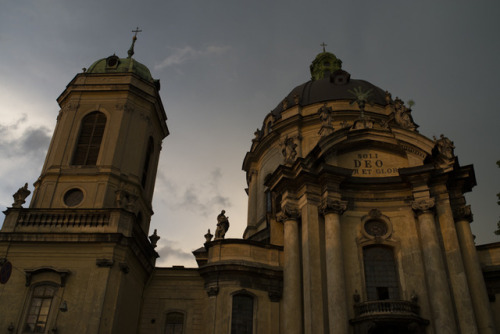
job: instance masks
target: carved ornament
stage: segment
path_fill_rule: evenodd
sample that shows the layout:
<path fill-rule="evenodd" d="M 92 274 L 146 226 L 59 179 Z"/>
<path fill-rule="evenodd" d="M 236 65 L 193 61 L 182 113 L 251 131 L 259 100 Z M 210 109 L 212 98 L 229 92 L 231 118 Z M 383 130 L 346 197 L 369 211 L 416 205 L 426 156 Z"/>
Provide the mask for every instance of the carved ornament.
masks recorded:
<path fill-rule="evenodd" d="M 282 210 L 281 211 L 277 216 L 277 220 L 284 223 L 286 221 L 291 220 L 295 220 L 299 219 L 300 215 L 300 212 L 297 207 L 294 206 L 290 204 L 286 204 L 282 206 Z"/>
<path fill-rule="evenodd" d="M 454 207 L 453 212 L 454 219 L 458 221 L 461 220 L 465 220 L 472 223 L 473 217 L 470 204 L 465 206 Z"/>
<path fill-rule="evenodd" d="M 442 134 L 438 140 L 435 136 L 434 141 L 435 145 L 432 151 L 432 153 L 434 160 L 434 165 L 439 168 L 445 168 L 449 167 L 454 164 L 455 160 L 454 149 L 455 147 L 453 142 Z"/>
<path fill-rule="evenodd" d="M 412 209 L 418 214 L 420 214 L 428 212 L 435 206 L 435 199 L 433 198 L 428 198 L 424 199 L 420 199 L 412 202 Z"/>
<path fill-rule="evenodd" d="M 115 199 L 116 205 L 117 207 L 125 210 L 131 212 L 135 212 L 137 206 L 136 201 L 137 203 L 138 196 L 130 193 L 131 192 L 126 191 L 122 188 L 121 190 L 117 190 L 115 193 Z"/>
<path fill-rule="evenodd" d="M 206 287 L 206 291 L 208 296 L 210 297 L 217 296 L 217 295 L 219 291 L 219 287 L 217 286 L 208 286 L 210 287 Z"/>
<path fill-rule="evenodd" d="M 411 115 L 411 109 L 405 106 L 403 101 L 401 99 L 397 98 L 394 102 L 394 118 L 397 124 L 406 129 L 414 131 L 417 127 L 413 120 L 412 116 Z"/>
<path fill-rule="evenodd" d="M 331 213 L 341 215 L 344 213 L 347 208 L 347 201 L 334 200 L 330 199 L 323 199 L 321 203 L 319 208 L 321 214 L 326 215 Z"/>

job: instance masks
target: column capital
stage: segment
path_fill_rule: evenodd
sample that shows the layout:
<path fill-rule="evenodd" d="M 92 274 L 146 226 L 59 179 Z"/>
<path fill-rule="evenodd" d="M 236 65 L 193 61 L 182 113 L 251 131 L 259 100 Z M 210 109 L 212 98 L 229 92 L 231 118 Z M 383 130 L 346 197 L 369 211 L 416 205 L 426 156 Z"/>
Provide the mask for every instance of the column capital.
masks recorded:
<path fill-rule="evenodd" d="M 412 208 L 416 213 L 418 215 L 425 213 L 431 212 L 435 205 L 435 199 L 433 198 L 425 198 L 423 199 L 419 199 L 412 202 Z"/>
<path fill-rule="evenodd" d="M 347 201 L 335 200 L 326 198 L 321 201 L 321 203 L 319 207 L 320 212 L 322 215 L 326 215 L 330 213 L 334 213 L 340 215 L 344 213 L 347 208 Z"/>
<path fill-rule="evenodd" d="M 471 211 L 471 206 L 469 205 L 462 205 L 453 208 L 453 215 L 455 220 L 457 221 L 461 220 L 465 220 L 469 222 L 469 223 L 473 221 L 473 215 Z"/>
<path fill-rule="evenodd" d="M 286 221 L 291 220 L 297 220 L 300 216 L 300 210 L 294 205 L 288 204 L 286 204 L 282 206 L 282 208 L 281 212 L 277 214 L 277 220 L 283 223 Z"/>

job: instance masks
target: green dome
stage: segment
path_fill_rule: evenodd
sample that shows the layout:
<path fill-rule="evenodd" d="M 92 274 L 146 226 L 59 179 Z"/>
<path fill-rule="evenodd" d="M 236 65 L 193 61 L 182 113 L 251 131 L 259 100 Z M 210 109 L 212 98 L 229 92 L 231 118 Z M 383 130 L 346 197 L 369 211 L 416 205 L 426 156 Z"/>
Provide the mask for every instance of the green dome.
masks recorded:
<path fill-rule="evenodd" d="M 341 69 L 342 61 L 333 54 L 329 52 L 324 51 L 316 56 L 312 63 L 310 67 L 311 76 L 312 80 L 318 80 L 327 77 L 332 73 L 340 69 Z"/>
<path fill-rule="evenodd" d="M 132 58 L 120 58 L 113 54 L 112 56 L 98 60 L 91 65 L 85 73 L 133 73 L 137 75 L 143 79 L 150 82 L 154 82 L 154 81 L 148 68 L 144 65 L 140 63 Z"/>

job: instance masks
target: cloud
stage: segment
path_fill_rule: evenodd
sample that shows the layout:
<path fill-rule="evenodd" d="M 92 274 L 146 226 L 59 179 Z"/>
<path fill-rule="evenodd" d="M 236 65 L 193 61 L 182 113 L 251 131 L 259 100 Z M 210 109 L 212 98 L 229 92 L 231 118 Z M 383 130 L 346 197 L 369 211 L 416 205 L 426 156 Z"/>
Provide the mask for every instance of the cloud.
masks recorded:
<path fill-rule="evenodd" d="M 35 127 L 31 126 L 23 129 L 22 125 L 27 122 L 27 117 L 24 115 L 13 124 L 8 125 L 0 123 L 0 152 L 2 156 L 11 158 L 14 157 L 25 158 L 29 156 L 32 157 L 42 158 L 48 147 L 50 140 L 50 130 L 43 126 Z"/>
<path fill-rule="evenodd" d="M 216 168 L 210 172 L 208 176 L 203 178 L 197 182 L 186 184 L 177 184 L 172 180 L 166 177 L 162 174 L 158 180 L 159 184 L 162 189 L 166 189 L 169 191 L 163 192 L 164 196 L 162 200 L 168 207 L 172 211 L 184 210 L 193 213 L 197 216 L 207 217 L 215 212 L 231 207 L 231 201 L 229 197 L 222 195 L 219 189 L 219 185 L 222 179 L 222 173 L 220 169 Z"/>
<path fill-rule="evenodd" d="M 173 52 L 161 62 L 154 66 L 155 70 L 160 70 L 170 66 L 179 65 L 192 60 L 212 55 L 220 55 L 226 53 L 231 48 L 228 46 L 208 46 L 203 49 L 197 50 L 190 46 L 186 46 L 182 48 L 175 48 Z"/>
<path fill-rule="evenodd" d="M 165 240 L 159 244 L 156 250 L 160 257 L 159 262 L 166 262 L 168 259 L 171 263 L 172 258 L 174 258 L 183 261 L 189 260 L 193 260 L 194 258 L 192 253 L 183 250 L 174 246 L 178 243 L 171 240 Z"/>

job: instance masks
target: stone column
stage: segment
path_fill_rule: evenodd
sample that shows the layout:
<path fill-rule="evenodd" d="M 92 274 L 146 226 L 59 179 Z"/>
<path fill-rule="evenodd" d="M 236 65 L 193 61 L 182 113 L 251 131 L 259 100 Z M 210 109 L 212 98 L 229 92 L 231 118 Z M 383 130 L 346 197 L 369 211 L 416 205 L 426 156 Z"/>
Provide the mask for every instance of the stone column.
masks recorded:
<path fill-rule="evenodd" d="M 300 260 L 300 237 L 298 220 L 300 215 L 296 207 L 289 205 L 284 205 L 278 219 L 284 223 L 284 257 L 283 280 L 283 333 L 298 334 L 303 332 L 301 275 Z"/>
<path fill-rule="evenodd" d="M 324 199 L 321 204 L 321 212 L 324 216 L 325 222 L 325 246 L 326 260 L 327 282 L 328 305 L 329 333 L 333 334 L 337 333 L 341 334 L 349 332 L 347 306 L 346 302 L 344 269 L 342 243 L 341 232 L 340 217 L 346 209 L 347 202 L 335 200 Z"/>
<path fill-rule="evenodd" d="M 433 319 L 431 321 L 435 329 L 435 333 L 446 334 L 454 334 L 458 333 L 454 317 L 454 313 L 450 291 L 448 285 L 446 270 L 441 249 L 439 242 L 434 215 L 431 209 L 434 207 L 435 202 L 433 198 L 427 198 L 414 201 L 412 207 L 415 211 L 418 217 L 418 226 L 423 256 L 426 279 L 429 295 L 431 311 Z"/>
<path fill-rule="evenodd" d="M 319 206 L 319 200 L 316 196 L 307 194 L 302 197 L 301 217 L 302 227 L 302 263 L 304 318 L 304 334 L 310 334 L 325 333 L 328 331 L 326 323 L 327 312 L 326 311 L 326 285 L 322 269 L 322 259 L 324 259 L 324 254 L 322 254 L 321 247 L 323 236 L 320 229 L 318 206 Z"/>
<path fill-rule="evenodd" d="M 478 333 L 471 297 L 462 259 L 461 251 L 458 239 L 450 203 L 447 195 L 442 194 L 436 204 L 436 210 L 439 223 L 448 271 L 454 299 L 454 303 L 457 313 L 457 317 L 460 329 L 460 333 L 469 334 L 473 334 Z"/>
<path fill-rule="evenodd" d="M 496 333 L 495 325 L 491 311 L 485 283 L 477 254 L 472 232 L 470 228 L 470 222 L 472 222 L 472 213 L 469 205 L 456 207 L 453 213 L 456 224 L 456 228 L 459 241 L 468 282 L 477 323 L 479 333 L 484 334 L 492 334 Z"/>

